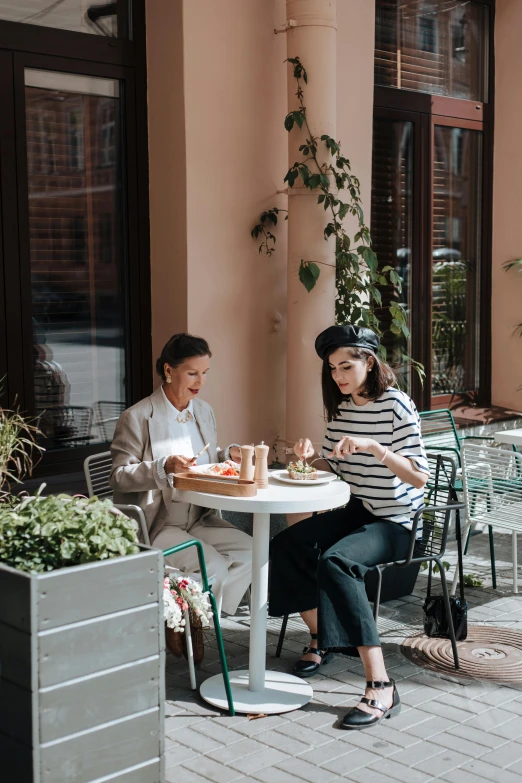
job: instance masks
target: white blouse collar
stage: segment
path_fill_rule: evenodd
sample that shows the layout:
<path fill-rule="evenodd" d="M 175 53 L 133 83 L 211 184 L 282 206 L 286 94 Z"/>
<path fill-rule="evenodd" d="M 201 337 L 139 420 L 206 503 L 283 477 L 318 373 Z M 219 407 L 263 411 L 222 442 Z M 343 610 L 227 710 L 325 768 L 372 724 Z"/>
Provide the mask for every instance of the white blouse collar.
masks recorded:
<path fill-rule="evenodd" d="M 170 401 L 167 397 L 162 386 L 160 386 L 167 407 L 167 411 L 172 411 L 174 416 L 181 423 L 185 423 L 182 420 L 188 421 L 192 418 L 194 418 L 193 405 L 193 400 L 190 401 L 187 407 L 183 411 L 179 411 Z M 191 415 L 189 416 L 187 415 L 187 411 Z"/>

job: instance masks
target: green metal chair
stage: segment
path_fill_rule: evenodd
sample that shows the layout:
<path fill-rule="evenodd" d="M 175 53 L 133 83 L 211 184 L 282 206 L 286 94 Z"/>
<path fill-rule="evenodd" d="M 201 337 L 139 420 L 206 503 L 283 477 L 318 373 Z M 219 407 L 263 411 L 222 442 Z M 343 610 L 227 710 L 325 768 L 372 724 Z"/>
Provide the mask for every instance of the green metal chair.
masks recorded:
<path fill-rule="evenodd" d="M 456 492 L 463 492 L 463 485 L 461 473 L 461 448 L 464 441 L 493 442 L 494 436 L 465 436 L 459 435 L 451 410 L 447 409 L 420 412 L 421 433 L 427 451 L 435 452 L 448 453 L 455 458 L 460 474 L 456 477 L 454 488 Z M 490 554 L 493 588 L 496 588 L 496 571 L 493 532 L 493 527 L 488 524 Z M 468 526 L 467 537 L 463 554 L 467 554 L 472 528 Z"/>
<path fill-rule="evenodd" d="M 197 540 L 190 540 L 169 548 L 163 551 L 164 558 L 193 546 L 197 549 L 203 592 L 208 593 L 213 615 L 217 642 L 224 683 L 230 715 L 234 716 L 235 712 L 224 646 L 216 600 L 208 581 L 206 566 L 203 549 L 201 542 Z"/>

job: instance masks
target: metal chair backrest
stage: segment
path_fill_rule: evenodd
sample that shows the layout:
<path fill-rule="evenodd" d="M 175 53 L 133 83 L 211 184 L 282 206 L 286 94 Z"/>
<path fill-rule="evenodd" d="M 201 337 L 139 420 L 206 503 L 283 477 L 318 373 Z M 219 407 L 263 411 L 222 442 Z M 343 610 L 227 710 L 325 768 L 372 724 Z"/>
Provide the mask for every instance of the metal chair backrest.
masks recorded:
<path fill-rule="evenodd" d="M 517 532 L 522 532 L 522 455 L 516 452 L 474 444 L 464 444 L 462 448 L 462 463 L 464 498 L 468 518 L 473 522 L 479 522 Z"/>
<path fill-rule="evenodd" d="M 84 460 L 84 469 L 89 497 L 96 496 L 100 498 L 112 498 L 113 491 L 109 485 L 109 481 L 112 465 L 111 453 L 107 451 L 102 453 L 91 455 Z"/>
<path fill-rule="evenodd" d="M 455 503 L 455 480 L 457 468 L 455 459 L 447 454 L 427 454 L 430 471 L 430 490 L 426 500 L 426 506 L 416 514 L 419 527 L 422 519 L 422 539 L 417 546 L 425 556 L 442 556 L 446 548 L 450 522 L 453 511 L 450 507 Z"/>
<path fill-rule="evenodd" d="M 457 429 L 454 420 L 452 412 L 448 409 L 443 409 L 439 410 L 420 412 L 421 433 L 423 440 L 427 450 L 436 451 L 440 449 L 454 452 L 458 455 L 460 450 L 461 444 Z"/>
<path fill-rule="evenodd" d="M 124 402 L 110 401 L 97 401 L 94 405 L 94 425 L 98 430 L 100 439 L 106 442 L 111 442 L 113 438 L 116 424 L 121 414 L 126 407 Z"/>

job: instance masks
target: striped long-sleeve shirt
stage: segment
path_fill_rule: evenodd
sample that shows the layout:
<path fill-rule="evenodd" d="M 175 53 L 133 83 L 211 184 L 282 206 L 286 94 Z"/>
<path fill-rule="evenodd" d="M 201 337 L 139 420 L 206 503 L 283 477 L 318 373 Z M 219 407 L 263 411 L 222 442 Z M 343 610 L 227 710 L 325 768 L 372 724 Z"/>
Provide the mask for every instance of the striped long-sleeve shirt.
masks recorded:
<path fill-rule="evenodd" d="M 339 460 L 326 457 L 343 436 L 371 438 L 395 453 L 411 459 L 419 470 L 429 475 L 429 468 L 420 432 L 419 415 L 413 402 L 403 391 L 389 387 L 382 396 L 361 406 L 355 405 L 349 397 L 341 403 L 339 417 L 328 424 L 321 456 L 327 458 L 333 470 L 349 484 L 353 495 L 361 499 L 365 507 L 376 516 L 388 519 L 411 529 L 413 514 L 423 505 L 423 491 L 405 483 L 369 452 L 359 452 Z"/>

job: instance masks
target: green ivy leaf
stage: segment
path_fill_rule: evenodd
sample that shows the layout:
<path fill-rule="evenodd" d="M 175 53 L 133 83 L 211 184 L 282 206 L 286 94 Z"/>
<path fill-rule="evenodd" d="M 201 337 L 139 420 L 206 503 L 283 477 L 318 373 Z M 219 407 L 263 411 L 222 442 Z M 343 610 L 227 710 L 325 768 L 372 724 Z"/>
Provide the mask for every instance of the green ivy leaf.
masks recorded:
<path fill-rule="evenodd" d="M 302 260 L 299 269 L 299 279 L 309 293 L 315 286 L 320 274 L 320 269 L 318 265 L 313 262 L 306 263 Z"/>
<path fill-rule="evenodd" d="M 289 132 L 293 129 L 294 125 L 294 113 L 292 112 L 285 117 L 284 124 L 285 129 Z"/>

